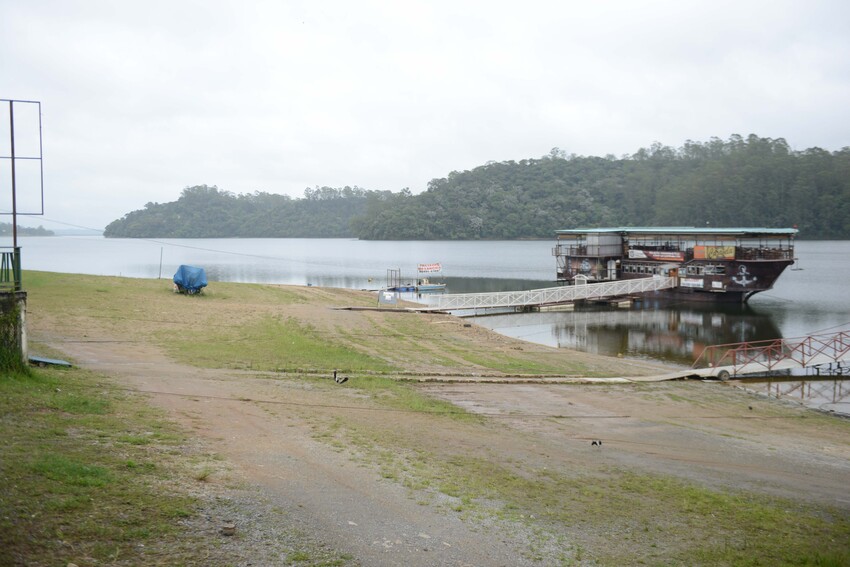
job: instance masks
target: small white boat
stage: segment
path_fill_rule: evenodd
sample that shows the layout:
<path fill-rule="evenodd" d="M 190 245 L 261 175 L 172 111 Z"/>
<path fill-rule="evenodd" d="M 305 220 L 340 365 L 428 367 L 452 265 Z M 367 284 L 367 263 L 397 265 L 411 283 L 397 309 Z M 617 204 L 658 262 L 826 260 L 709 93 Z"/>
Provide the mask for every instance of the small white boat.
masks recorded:
<path fill-rule="evenodd" d="M 429 278 L 421 275 L 423 274 L 440 273 L 442 269 L 441 263 L 433 263 L 431 264 L 418 264 L 418 271 L 420 275 L 416 285 L 416 291 L 420 293 L 426 293 L 441 292 L 445 290 L 447 284 L 443 283 L 431 282 Z"/>
<path fill-rule="evenodd" d="M 436 292 L 444 291 L 446 287 L 446 283 L 438 283 L 432 282 L 427 278 L 422 278 L 418 280 L 416 287 L 416 291 L 421 293 Z"/>

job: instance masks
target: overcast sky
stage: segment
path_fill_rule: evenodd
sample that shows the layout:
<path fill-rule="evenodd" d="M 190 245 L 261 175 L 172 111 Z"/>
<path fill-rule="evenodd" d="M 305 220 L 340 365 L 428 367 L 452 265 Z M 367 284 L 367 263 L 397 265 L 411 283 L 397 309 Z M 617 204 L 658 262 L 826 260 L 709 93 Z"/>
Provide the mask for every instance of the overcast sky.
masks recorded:
<path fill-rule="evenodd" d="M 60 229 L 66 224 L 98 228 L 149 202 L 174 202 L 184 187 L 207 183 L 235 193 L 270 192 L 300 197 L 306 187 L 356 185 L 367 189 L 423 191 L 429 180 L 494 161 L 540 158 L 554 147 L 580 155 L 630 154 L 656 141 L 671 146 L 735 134 L 785 138 L 797 151 L 816 146 L 832 151 L 850 145 L 850 1 L 832 1 L 500 1 L 240 1 L 0 0 L 0 99 L 40 100 L 43 126 L 44 217 L 20 218 L 20 224 Z M 36 146 L 27 138 L 36 114 L 15 104 L 16 154 Z M 19 185 L 19 211 L 40 209 L 28 178 L 34 167 L 26 162 Z M 1 209 L 11 210 L 9 160 L 0 162 Z M 8 102 L 0 104 L 0 155 L 8 156 Z"/>

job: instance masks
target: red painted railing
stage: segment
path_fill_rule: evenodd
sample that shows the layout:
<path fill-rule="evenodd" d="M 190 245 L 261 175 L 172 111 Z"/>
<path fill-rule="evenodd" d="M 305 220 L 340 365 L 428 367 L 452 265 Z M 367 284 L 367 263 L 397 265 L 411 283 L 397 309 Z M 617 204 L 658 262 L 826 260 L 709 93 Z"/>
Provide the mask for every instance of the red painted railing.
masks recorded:
<path fill-rule="evenodd" d="M 693 368 L 720 367 L 733 367 L 733 375 L 745 367 L 748 372 L 771 371 L 778 367 L 787 368 L 790 361 L 802 367 L 831 362 L 839 362 L 850 358 L 850 331 L 842 331 L 831 334 L 820 334 L 799 338 L 781 339 L 714 345 L 707 347 L 693 364 Z"/>

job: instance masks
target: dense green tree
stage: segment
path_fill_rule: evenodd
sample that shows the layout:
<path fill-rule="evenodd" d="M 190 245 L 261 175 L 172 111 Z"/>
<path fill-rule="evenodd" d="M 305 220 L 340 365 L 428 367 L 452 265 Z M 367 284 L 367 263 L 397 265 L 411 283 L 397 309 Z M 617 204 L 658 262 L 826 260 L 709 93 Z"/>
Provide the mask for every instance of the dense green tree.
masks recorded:
<path fill-rule="evenodd" d="M 422 193 L 414 196 L 407 187 L 398 192 L 366 190 L 358 187 L 316 187 L 306 189 L 301 199 L 266 193 L 237 195 L 205 185 L 185 188 L 176 203 L 148 203 L 143 210 L 131 212 L 107 226 L 106 236 L 147 237 L 358 237 L 364 239 L 492 239 L 549 238 L 557 228 L 657 225 L 799 227 L 804 238 L 850 238 L 850 147 L 833 153 L 817 148 L 793 152 L 785 140 L 735 135 L 725 141 L 715 137 L 706 142 L 687 141 L 678 149 L 656 143 L 623 158 L 577 156 L 556 148 L 541 158 L 489 163 L 468 171 L 451 171 L 446 177 L 432 179 Z"/>
<path fill-rule="evenodd" d="M 141 210 L 134 211 L 107 225 L 104 234 L 108 237 L 163 237 L 180 238 L 251 237 L 344 237 L 351 236 L 350 222 L 353 217 L 364 212 L 371 193 L 357 187 L 332 188 L 318 187 L 305 189 L 304 199 L 293 199 L 288 196 L 260 192 L 236 195 L 213 186 L 201 185 L 185 188 L 176 202 L 163 204 L 149 203 Z"/>

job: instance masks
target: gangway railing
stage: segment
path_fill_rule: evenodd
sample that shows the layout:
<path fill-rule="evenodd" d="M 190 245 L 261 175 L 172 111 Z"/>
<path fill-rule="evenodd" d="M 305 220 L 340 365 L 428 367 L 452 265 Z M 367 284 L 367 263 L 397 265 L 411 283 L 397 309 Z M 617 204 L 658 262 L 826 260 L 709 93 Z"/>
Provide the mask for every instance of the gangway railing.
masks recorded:
<path fill-rule="evenodd" d="M 499 308 L 528 307 L 569 303 L 581 300 L 607 299 L 673 288 L 677 285 L 676 278 L 654 276 L 652 277 L 587 284 L 581 284 L 523 291 L 460 294 L 446 294 L 430 298 L 429 306 L 425 309 L 447 311 L 486 308 Z"/>
<path fill-rule="evenodd" d="M 835 364 L 850 361 L 850 331 L 844 331 L 828 334 L 818 334 L 797 338 L 755 341 L 708 346 L 694 363 L 693 368 L 705 368 L 724 369 L 728 374 L 735 375 L 758 373 L 809 367 L 827 364 Z"/>

